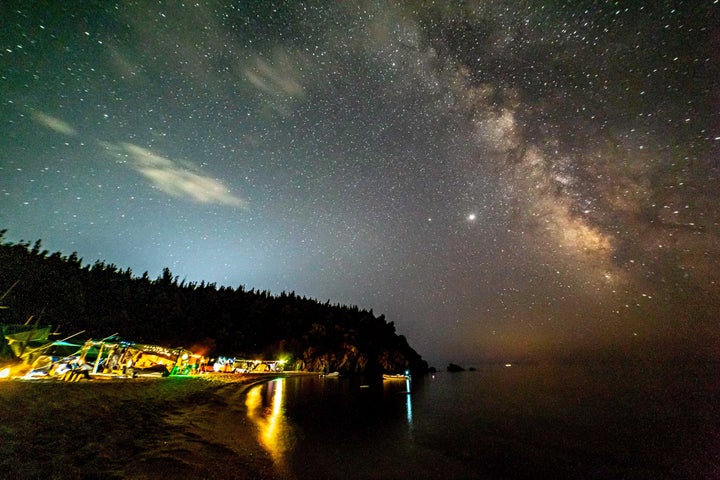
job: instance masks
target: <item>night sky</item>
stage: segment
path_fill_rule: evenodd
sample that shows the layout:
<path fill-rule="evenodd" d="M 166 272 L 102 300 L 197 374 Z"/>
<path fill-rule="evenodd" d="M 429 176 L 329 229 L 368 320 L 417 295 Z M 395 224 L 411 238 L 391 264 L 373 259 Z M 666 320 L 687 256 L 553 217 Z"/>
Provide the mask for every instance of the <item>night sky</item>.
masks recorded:
<path fill-rule="evenodd" d="M 720 354 L 720 5 L 719 1 L 477 1 L 459 2 L 269 2 L 114 2 L 2 1 L 0 19 L 0 228 L 7 228 L 6 241 L 42 240 L 44 249 L 78 254 L 86 264 L 100 260 L 156 278 L 166 266 L 181 280 L 296 294 L 382 313 L 429 363 L 602 355 Z"/>

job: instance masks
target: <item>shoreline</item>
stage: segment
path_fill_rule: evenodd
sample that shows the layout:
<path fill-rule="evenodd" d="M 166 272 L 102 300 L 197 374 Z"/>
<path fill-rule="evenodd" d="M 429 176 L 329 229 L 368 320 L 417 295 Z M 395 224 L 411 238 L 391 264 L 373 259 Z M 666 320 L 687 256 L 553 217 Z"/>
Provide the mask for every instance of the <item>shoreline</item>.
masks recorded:
<path fill-rule="evenodd" d="M 0 468 L 11 478 L 90 478 L 151 480 L 170 477 L 205 479 L 276 479 L 284 477 L 276 470 L 271 457 L 258 440 L 256 428 L 248 417 L 245 401 L 247 391 L 257 385 L 287 376 L 316 374 L 310 373 L 281 372 L 243 375 L 215 374 L 184 377 L 147 378 L 80 381 L 75 383 L 11 380 L 0 382 Z"/>
<path fill-rule="evenodd" d="M 248 391 L 254 387 L 288 375 L 281 373 L 263 373 L 238 376 L 234 374 L 214 374 L 191 377 L 211 384 L 204 401 L 171 411 L 164 416 L 163 421 L 175 431 L 171 437 L 162 441 L 158 449 L 143 457 L 136 467 L 124 471 L 123 478 L 150 479 L 172 475 L 178 478 L 187 476 L 192 478 L 269 479 L 279 478 L 269 453 L 264 450 L 258 440 L 254 425 L 248 420 L 245 398 Z"/>

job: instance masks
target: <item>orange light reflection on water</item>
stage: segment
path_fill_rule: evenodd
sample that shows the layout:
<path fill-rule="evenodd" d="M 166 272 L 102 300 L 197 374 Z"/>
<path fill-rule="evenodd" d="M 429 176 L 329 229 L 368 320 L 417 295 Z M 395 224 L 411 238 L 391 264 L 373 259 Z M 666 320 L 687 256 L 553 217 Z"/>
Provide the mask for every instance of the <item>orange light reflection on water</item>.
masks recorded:
<path fill-rule="evenodd" d="M 293 444 L 292 439 L 293 435 L 292 428 L 283 414 L 284 392 L 284 379 L 277 379 L 265 385 L 259 385 L 248 391 L 246 398 L 247 416 L 257 428 L 259 442 L 270 455 L 278 471 L 284 474 L 288 472 L 286 455 L 292 448 Z M 262 393 L 265 388 L 267 393 L 263 399 Z"/>

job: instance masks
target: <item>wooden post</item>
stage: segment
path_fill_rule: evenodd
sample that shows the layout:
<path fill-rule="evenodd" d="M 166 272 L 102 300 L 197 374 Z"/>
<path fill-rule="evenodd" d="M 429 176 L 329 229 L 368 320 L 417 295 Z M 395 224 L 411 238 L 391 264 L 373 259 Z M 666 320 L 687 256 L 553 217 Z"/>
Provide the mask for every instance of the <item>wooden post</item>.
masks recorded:
<path fill-rule="evenodd" d="M 97 358 L 95 364 L 93 368 L 93 374 L 96 374 L 98 369 L 102 354 L 102 352 L 104 347 L 104 343 L 101 343 Z"/>

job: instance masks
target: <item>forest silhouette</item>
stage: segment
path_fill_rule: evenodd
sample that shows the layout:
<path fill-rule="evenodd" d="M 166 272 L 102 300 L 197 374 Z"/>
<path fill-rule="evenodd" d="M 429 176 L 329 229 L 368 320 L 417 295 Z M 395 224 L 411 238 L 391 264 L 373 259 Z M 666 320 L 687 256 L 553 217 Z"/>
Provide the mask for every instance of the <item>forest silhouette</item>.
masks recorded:
<path fill-rule="evenodd" d="M 4 309 L 0 313 L 0 323 L 24 323 L 31 317 L 42 325 L 50 325 L 64 337 L 83 331 L 77 338 L 98 339 L 115 334 L 130 341 L 186 348 L 209 356 L 218 355 L 288 359 L 287 369 L 352 374 L 427 370 L 427 364 L 402 335 L 397 334 L 394 323 L 367 310 L 301 297 L 292 292 L 273 295 L 268 291 L 246 290 L 245 286 L 234 288 L 203 282 L 198 283 L 181 281 L 166 267 L 158 278 L 151 279 L 147 272 L 137 277 L 129 268 L 123 269 L 99 260 L 87 265 L 74 251 L 68 257 L 59 252 L 51 253 L 43 249 L 41 240 L 15 243 L 5 241 L 6 230 L 0 230 L 0 292 L 11 290 L 3 300 Z"/>

